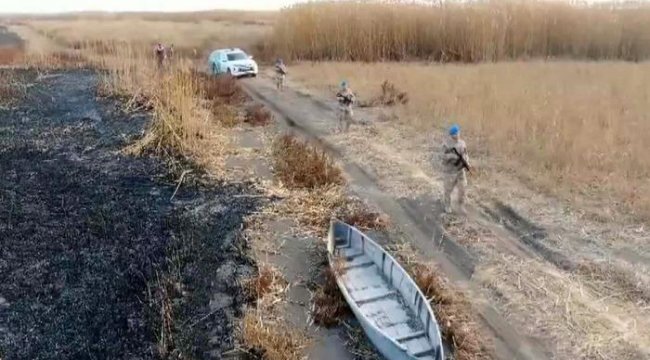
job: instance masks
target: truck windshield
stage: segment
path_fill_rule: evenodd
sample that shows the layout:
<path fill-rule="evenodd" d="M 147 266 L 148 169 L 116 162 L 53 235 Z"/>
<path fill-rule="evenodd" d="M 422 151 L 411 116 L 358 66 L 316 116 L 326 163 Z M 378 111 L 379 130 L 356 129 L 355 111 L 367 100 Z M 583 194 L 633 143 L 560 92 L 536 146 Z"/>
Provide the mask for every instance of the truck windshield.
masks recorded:
<path fill-rule="evenodd" d="M 231 53 L 227 54 L 228 61 L 234 61 L 247 59 L 248 57 L 245 53 L 241 52 L 234 52 L 236 53 Z"/>

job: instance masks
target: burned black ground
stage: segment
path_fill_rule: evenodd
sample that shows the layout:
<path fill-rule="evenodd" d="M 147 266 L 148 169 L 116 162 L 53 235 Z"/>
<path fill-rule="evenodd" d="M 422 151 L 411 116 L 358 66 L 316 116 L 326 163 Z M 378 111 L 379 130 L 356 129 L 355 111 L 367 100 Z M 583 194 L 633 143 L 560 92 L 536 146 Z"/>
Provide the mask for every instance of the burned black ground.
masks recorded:
<path fill-rule="evenodd" d="M 252 270 L 238 235 L 243 216 L 258 208 L 258 199 L 232 196 L 253 191 L 246 185 L 187 185 L 170 201 L 176 186 L 164 161 L 149 157 L 132 158 L 121 154 L 120 148 L 142 135 L 148 119 L 144 114 L 127 115 L 121 112 L 117 103 L 95 99 L 96 76 L 88 71 L 53 73 L 38 79 L 18 105 L 10 109 L 0 109 L 0 285 L 0 356 L 4 359 L 149 359 L 182 354 L 186 357 L 215 358 L 233 346 L 233 317 L 237 316 L 243 297 L 237 279 Z"/>

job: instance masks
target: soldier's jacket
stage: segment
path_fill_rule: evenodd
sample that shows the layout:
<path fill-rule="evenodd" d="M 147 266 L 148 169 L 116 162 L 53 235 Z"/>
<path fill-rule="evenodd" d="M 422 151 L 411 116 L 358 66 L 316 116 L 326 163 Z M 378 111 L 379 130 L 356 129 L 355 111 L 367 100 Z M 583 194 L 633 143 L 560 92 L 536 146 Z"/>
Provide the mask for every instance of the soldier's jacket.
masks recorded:
<path fill-rule="evenodd" d="M 342 90 L 338 92 L 336 96 L 337 96 L 339 103 L 340 104 L 344 106 L 351 106 L 353 103 L 355 99 L 354 93 L 348 88 L 349 89 Z"/>
<path fill-rule="evenodd" d="M 276 64 L 276 65 L 275 69 L 277 74 L 282 75 L 286 75 L 287 73 L 287 69 L 285 65 L 283 64 Z"/>
<path fill-rule="evenodd" d="M 459 157 L 453 151 L 454 148 L 460 153 L 469 165 L 469 158 L 467 150 L 466 143 L 462 140 L 456 141 L 452 139 L 447 139 L 442 146 L 441 160 L 443 165 L 444 171 L 448 173 L 455 173 L 460 172 L 465 170 L 461 162 L 458 161 Z"/>

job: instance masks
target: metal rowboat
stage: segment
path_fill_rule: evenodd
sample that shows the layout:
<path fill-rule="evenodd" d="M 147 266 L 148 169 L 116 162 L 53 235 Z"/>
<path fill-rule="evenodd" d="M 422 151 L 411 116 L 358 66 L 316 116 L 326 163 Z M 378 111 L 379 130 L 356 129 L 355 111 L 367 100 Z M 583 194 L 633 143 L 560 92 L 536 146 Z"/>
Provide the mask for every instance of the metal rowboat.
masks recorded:
<path fill-rule="evenodd" d="M 338 285 L 350 307 L 370 340 L 387 360 L 444 360 L 444 352 L 438 324 L 428 301 L 412 279 L 393 257 L 374 241 L 355 228 L 339 221 L 332 221 L 328 238 L 328 254 L 330 265 L 334 271 Z"/>

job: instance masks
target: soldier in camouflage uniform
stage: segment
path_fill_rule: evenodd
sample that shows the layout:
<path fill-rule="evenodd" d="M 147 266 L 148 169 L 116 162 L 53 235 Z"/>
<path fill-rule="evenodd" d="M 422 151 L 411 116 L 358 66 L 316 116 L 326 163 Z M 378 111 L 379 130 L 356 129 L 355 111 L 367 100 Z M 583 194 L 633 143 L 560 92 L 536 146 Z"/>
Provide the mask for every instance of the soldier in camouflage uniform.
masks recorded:
<path fill-rule="evenodd" d="M 449 138 L 444 141 L 442 148 L 442 160 L 444 176 L 444 193 L 443 202 L 446 213 L 451 213 L 451 196 L 454 189 L 458 189 L 458 198 L 459 210 L 461 214 L 465 214 L 465 202 L 467 182 L 467 171 L 469 171 L 469 159 L 466 144 L 460 137 L 460 127 L 454 124 L 449 130 Z"/>
<path fill-rule="evenodd" d="M 355 96 L 346 80 L 341 83 L 341 87 L 340 91 L 336 94 L 339 104 L 338 127 L 340 131 L 344 130 L 344 125 L 346 131 L 349 130 L 350 126 L 353 121 L 353 112 L 352 107 L 355 100 Z"/>
<path fill-rule="evenodd" d="M 276 78 L 276 82 L 277 90 L 279 91 L 283 91 L 284 87 L 285 80 L 287 73 L 287 69 L 282 59 L 277 59 L 275 66 Z"/>

